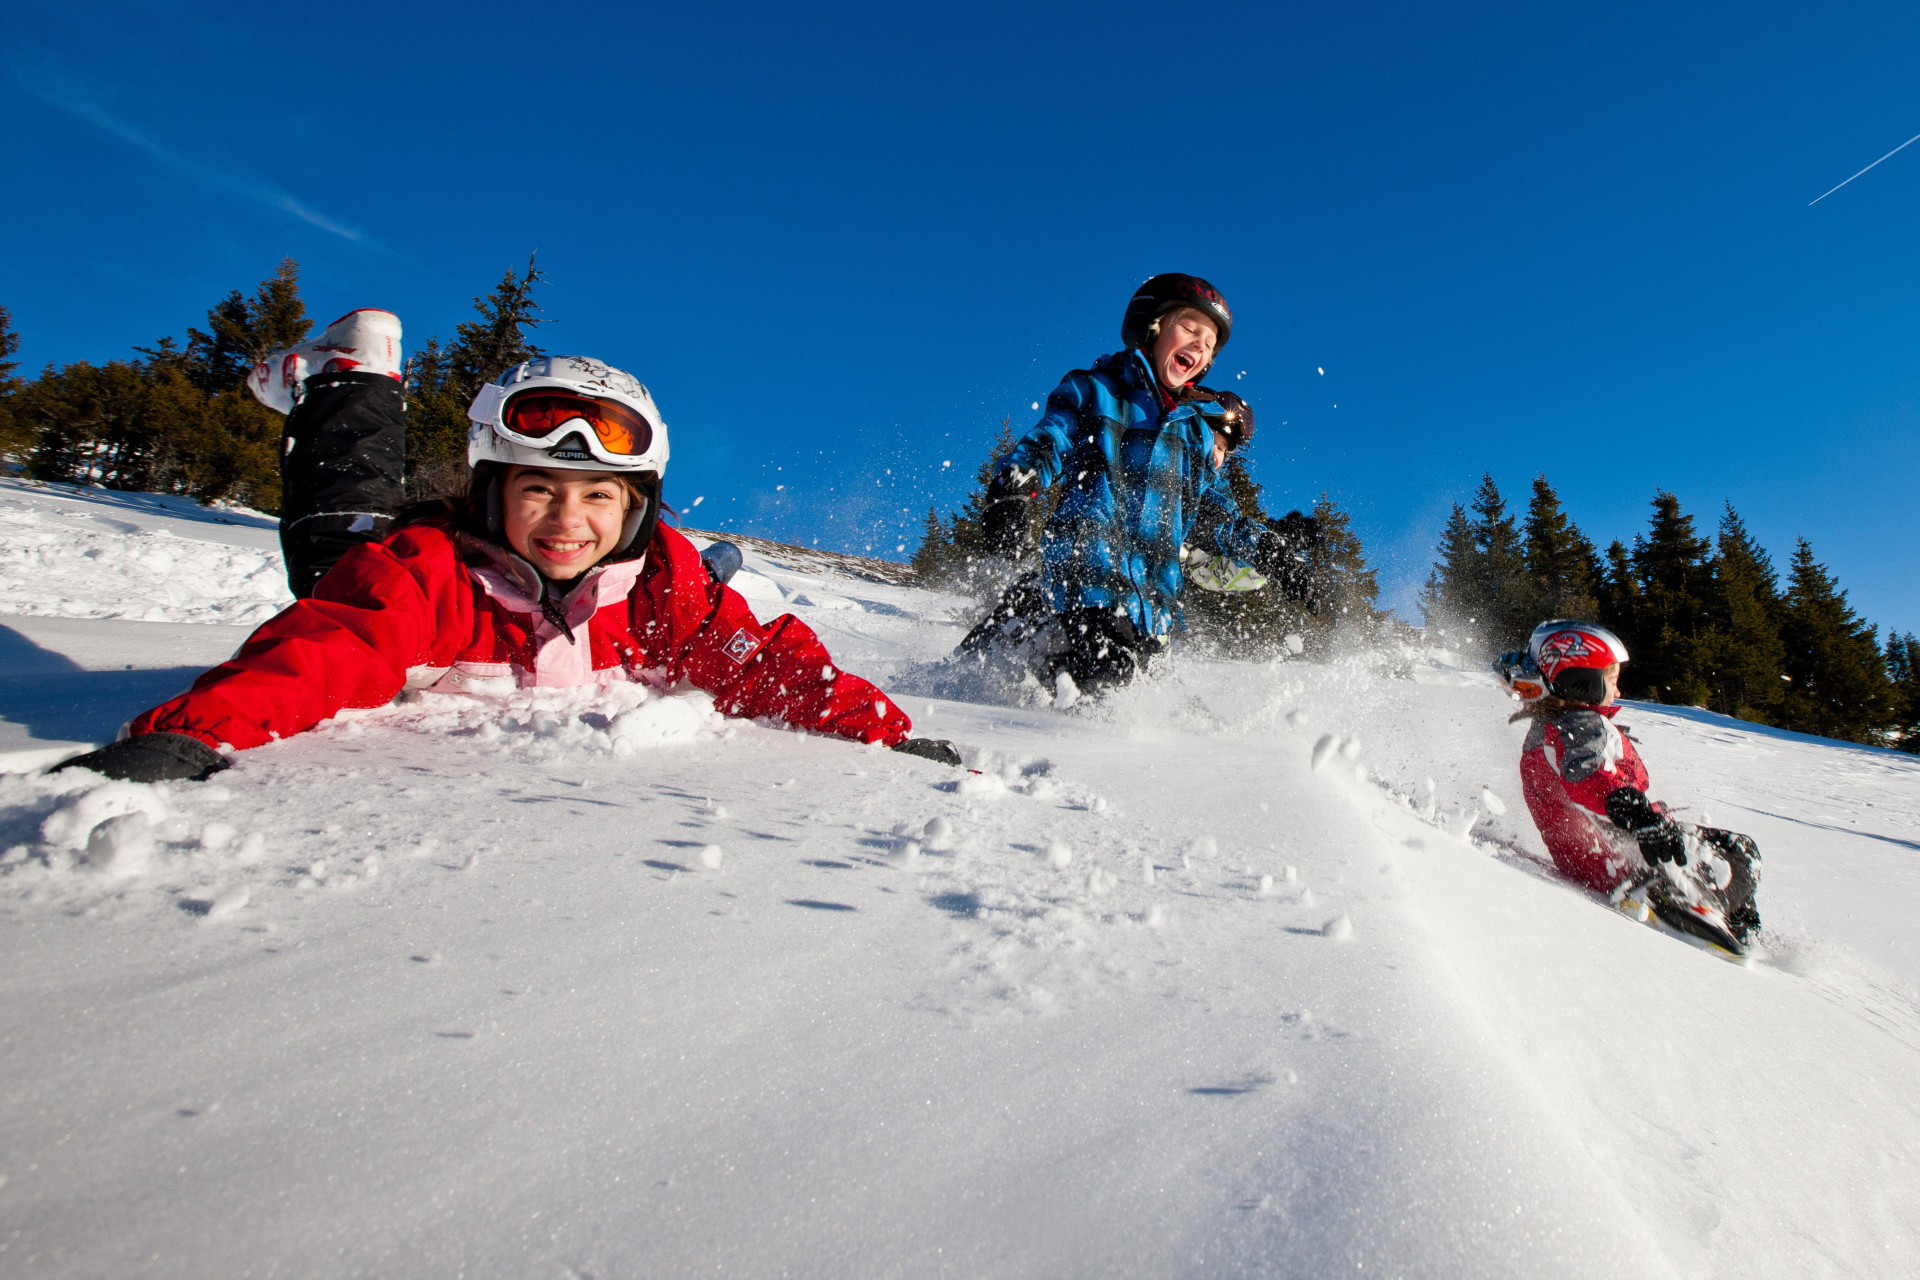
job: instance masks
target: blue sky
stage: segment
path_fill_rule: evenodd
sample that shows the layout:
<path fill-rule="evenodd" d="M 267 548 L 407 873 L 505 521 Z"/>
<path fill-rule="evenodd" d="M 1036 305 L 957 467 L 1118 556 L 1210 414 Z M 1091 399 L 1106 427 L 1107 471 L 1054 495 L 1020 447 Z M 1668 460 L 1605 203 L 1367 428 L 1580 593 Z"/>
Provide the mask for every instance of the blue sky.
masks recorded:
<path fill-rule="evenodd" d="M 1120 308 L 1139 279 L 1165 269 L 1205 274 L 1235 308 L 1237 330 L 1216 371 L 1257 407 L 1256 474 L 1279 507 L 1328 491 L 1353 514 L 1392 602 L 1408 613 L 1445 513 L 1489 469 L 1517 504 L 1542 469 L 1599 543 L 1643 531 L 1654 490 L 1672 489 L 1708 532 L 1729 499 L 1782 565 L 1802 535 L 1882 628 L 1920 629 L 1910 504 L 1919 477 L 1920 145 L 1809 208 L 1813 198 L 1920 130 L 1920 8 L 1910 5 L 1412 5 L 547 6 L 405 5 L 339 14 L 275 6 L 71 3 L 9 14 L 0 116 L 10 181 L 0 185 L 0 303 L 12 309 L 27 365 L 112 357 L 201 321 L 211 303 L 296 256 L 317 319 L 365 304 L 398 310 L 413 340 L 448 332 L 505 269 L 539 250 L 549 349 L 601 355 L 652 385 L 674 434 L 669 493 L 701 523 L 884 553 L 915 542 L 926 507 L 957 505 L 1004 414 L 1021 427 L 1062 373 L 1116 347 Z"/>

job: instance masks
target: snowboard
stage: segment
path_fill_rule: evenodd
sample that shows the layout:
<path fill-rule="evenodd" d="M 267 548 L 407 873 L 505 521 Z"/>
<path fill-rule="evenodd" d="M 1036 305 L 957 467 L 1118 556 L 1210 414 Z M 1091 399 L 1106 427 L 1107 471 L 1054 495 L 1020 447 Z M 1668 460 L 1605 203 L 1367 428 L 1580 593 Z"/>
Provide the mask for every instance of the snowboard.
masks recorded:
<path fill-rule="evenodd" d="M 1756 950 L 1751 939 L 1743 943 L 1728 922 L 1730 907 L 1728 891 L 1741 869 L 1735 867 L 1722 846 L 1703 836 L 1699 828 L 1680 822 L 1689 859 L 1684 867 L 1671 863 L 1657 863 L 1618 888 L 1611 897 L 1612 905 L 1631 918 L 1679 937 L 1723 959 L 1744 966 L 1750 963 Z"/>

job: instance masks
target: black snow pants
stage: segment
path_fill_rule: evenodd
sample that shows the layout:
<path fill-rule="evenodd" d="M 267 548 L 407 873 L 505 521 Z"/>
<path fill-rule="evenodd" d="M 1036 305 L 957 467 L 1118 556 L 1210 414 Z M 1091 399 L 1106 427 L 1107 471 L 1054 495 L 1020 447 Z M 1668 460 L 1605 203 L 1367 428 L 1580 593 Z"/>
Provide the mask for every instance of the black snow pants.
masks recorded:
<path fill-rule="evenodd" d="M 282 495 L 280 535 L 290 588 L 297 599 L 310 597 L 317 582 L 353 546 L 383 539 L 402 503 L 405 438 L 404 399 L 401 384 L 389 376 L 348 371 L 308 377 L 304 396 L 286 419 L 281 461 Z"/>
<path fill-rule="evenodd" d="M 1069 674 L 1080 692 L 1090 694 L 1129 683 L 1162 647 L 1157 640 L 1140 632 L 1129 617 L 1104 607 L 1073 608 L 1056 615 L 1036 573 L 1018 579 L 1006 589 L 995 609 L 959 643 L 958 653 L 975 654 L 996 646 L 1025 653 L 1031 671 L 1050 685 L 1062 670 Z"/>

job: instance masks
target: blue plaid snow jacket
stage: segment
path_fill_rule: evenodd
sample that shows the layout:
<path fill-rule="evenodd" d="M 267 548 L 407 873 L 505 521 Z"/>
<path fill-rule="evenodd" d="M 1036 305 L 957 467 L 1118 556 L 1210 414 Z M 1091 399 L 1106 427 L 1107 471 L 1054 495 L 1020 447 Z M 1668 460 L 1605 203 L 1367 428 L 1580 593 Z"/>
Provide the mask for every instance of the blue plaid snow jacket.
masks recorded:
<path fill-rule="evenodd" d="M 1046 581 L 1055 611 L 1079 607 L 1121 607 L 1145 635 L 1163 635 L 1182 619 L 1177 601 L 1184 583 L 1179 553 L 1184 542 L 1237 559 L 1250 557 L 1263 527 L 1241 515 L 1211 457 L 1212 435 L 1192 402 L 1177 403 L 1168 411 L 1147 360 L 1137 350 L 1102 356 L 1090 370 L 1071 371 L 1048 398 L 1044 416 L 996 466 L 998 472 L 1014 466 L 1037 473 L 1043 489 L 1062 482 L 1066 489 L 1040 540 Z"/>

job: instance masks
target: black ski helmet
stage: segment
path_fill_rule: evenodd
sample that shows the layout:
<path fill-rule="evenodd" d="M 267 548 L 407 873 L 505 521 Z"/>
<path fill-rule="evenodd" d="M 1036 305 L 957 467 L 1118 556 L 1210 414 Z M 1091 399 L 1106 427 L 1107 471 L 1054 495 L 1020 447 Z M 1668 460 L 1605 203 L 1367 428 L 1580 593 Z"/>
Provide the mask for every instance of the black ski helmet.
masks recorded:
<path fill-rule="evenodd" d="M 1232 321 L 1231 314 L 1219 291 L 1204 279 L 1184 273 L 1164 273 L 1150 278 L 1140 286 L 1126 307 L 1121 332 L 1123 344 L 1129 349 L 1146 347 L 1152 340 L 1152 326 L 1164 313 L 1180 307 L 1191 307 L 1211 319 L 1217 330 L 1216 352 L 1223 349 L 1229 339 Z"/>
<path fill-rule="evenodd" d="M 1231 391 L 1217 391 L 1211 393 L 1220 413 L 1203 413 L 1210 425 L 1227 436 L 1229 451 L 1236 451 L 1246 446 L 1254 433 L 1254 416 L 1249 403 Z"/>

